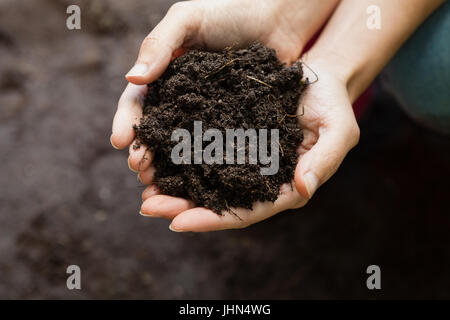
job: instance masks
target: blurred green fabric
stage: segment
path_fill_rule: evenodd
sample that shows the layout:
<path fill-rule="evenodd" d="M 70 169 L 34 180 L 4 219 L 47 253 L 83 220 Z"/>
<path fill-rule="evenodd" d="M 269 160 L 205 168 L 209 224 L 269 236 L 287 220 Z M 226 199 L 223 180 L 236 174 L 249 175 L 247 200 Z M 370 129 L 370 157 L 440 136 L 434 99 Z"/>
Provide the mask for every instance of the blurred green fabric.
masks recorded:
<path fill-rule="evenodd" d="M 447 1 L 431 15 L 398 52 L 385 69 L 381 76 L 383 88 L 391 92 L 409 115 L 419 123 L 445 134 L 450 134 L 450 2 Z"/>

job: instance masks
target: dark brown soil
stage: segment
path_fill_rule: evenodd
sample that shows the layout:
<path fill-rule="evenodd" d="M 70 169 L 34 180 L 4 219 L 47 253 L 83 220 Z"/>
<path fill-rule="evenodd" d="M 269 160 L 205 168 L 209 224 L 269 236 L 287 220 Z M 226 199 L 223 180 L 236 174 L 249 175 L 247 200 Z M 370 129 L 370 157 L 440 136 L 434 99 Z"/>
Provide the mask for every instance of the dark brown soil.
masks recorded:
<path fill-rule="evenodd" d="M 139 125 L 135 127 L 138 139 L 154 153 L 155 183 L 162 193 L 194 200 L 197 205 L 207 207 L 218 213 L 233 207 L 252 208 L 252 204 L 257 201 L 275 201 L 279 193 L 280 186 L 292 180 L 297 158 L 296 150 L 303 138 L 302 132 L 297 120 L 297 108 L 300 96 L 306 85 L 301 79 L 303 74 L 300 62 L 288 67 L 277 60 L 275 51 L 255 43 L 248 48 L 235 51 L 213 52 L 191 51 L 173 61 L 160 79 L 150 85 L 144 106 L 144 116 Z M 260 164 L 224 164 L 189 164 L 175 165 L 171 160 L 171 150 L 178 142 L 171 141 L 172 131 L 178 128 L 187 129 L 193 137 L 194 121 L 202 121 L 202 132 L 212 128 L 221 130 L 225 142 L 225 129 L 250 129 L 279 129 L 279 171 L 274 175 L 260 175 Z M 246 155 L 248 155 L 248 143 L 246 143 Z M 203 143 L 203 149 L 209 143 Z M 227 155 L 224 149 L 224 160 Z"/>

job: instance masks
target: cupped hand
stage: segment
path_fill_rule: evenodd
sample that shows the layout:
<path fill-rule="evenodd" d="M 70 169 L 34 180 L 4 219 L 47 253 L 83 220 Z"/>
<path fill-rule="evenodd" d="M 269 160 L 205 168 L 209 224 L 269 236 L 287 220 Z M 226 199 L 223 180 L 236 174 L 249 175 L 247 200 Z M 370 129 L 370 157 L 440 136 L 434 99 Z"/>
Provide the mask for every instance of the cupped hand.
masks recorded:
<path fill-rule="evenodd" d="M 151 165 L 151 155 L 145 155 L 145 148 L 139 148 L 140 155 L 136 163 L 130 163 L 141 167 L 140 176 L 142 182 L 149 185 L 142 194 L 143 202 L 141 209 L 142 215 L 172 219 L 171 229 L 175 231 L 207 231 L 239 228 L 243 228 L 272 216 L 287 209 L 298 208 L 306 204 L 320 185 L 326 181 L 334 174 L 348 152 L 359 141 L 359 129 L 356 122 L 348 94 L 345 82 L 326 70 L 328 69 L 308 61 L 308 65 L 316 72 L 319 79 L 316 83 L 311 84 L 302 98 L 297 112 L 299 124 L 303 129 L 304 139 L 298 149 L 299 157 L 294 180 L 292 184 L 286 184 L 281 187 L 280 195 L 275 202 L 255 203 L 253 210 L 238 208 L 231 208 L 232 212 L 226 212 L 221 216 L 205 208 L 195 207 L 194 203 L 188 200 L 160 194 L 157 188 L 152 184 L 153 172 Z M 140 101 L 135 95 L 145 95 L 145 86 L 139 86 L 129 85 L 121 99 L 121 103 L 137 109 L 141 108 Z"/>
<path fill-rule="evenodd" d="M 141 46 L 137 61 L 125 77 L 129 82 L 136 85 L 145 85 L 154 81 L 163 73 L 172 59 L 190 48 L 200 48 L 212 50 L 220 50 L 230 46 L 236 48 L 244 46 L 257 41 L 276 50 L 279 58 L 283 61 L 289 63 L 297 60 L 305 45 L 320 28 L 335 8 L 339 0 L 324 0 L 320 1 L 300 0 L 286 0 L 282 1 L 264 0 L 255 1 L 251 0 L 201 0 L 180 2 L 172 6 L 164 18 L 150 33 L 144 40 Z M 118 110 L 114 118 L 111 139 L 113 146 L 119 149 L 125 148 L 131 144 L 135 135 L 132 125 L 138 122 L 142 115 L 140 100 L 145 92 L 145 88 L 128 85 L 119 102 Z M 138 171 L 143 150 L 131 154 L 130 166 L 133 170 Z"/>
<path fill-rule="evenodd" d="M 232 207 L 233 214 L 229 213 L 220 216 L 205 208 L 196 208 L 191 201 L 160 194 L 156 187 L 152 185 L 153 171 L 151 164 L 151 154 L 143 147 L 135 150 L 132 144 L 135 134 L 132 125 L 138 122 L 142 114 L 142 99 L 146 92 L 146 83 L 153 81 L 164 71 L 173 56 L 179 55 L 180 49 L 199 46 L 211 49 L 219 49 L 229 45 L 240 46 L 257 40 L 276 49 L 281 60 L 288 62 L 295 60 L 315 30 L 309 32 L 308 36 L 296 36 L 297 40 L 286 46 L 286 37 L 292 37 L 292 24 L 280 22 L 280 12 L 274 22 L 267 21 L 268 31 L 258 31 L 250 25 L 257 20 L 259 28 L 262 22 L 255 17 L 264 17 L 264 9 L 240 12 L 241 8 L 235 5 L 227 8 L 231 11 L 213 10 L 208 2 L 199 1 L 186 3 L 175 7 L 145 40 L 141 48 L 137 64 L 146 64 L 146 71 L 140 75 L 128 74 L 127 79 L 132 83 L 128 85 L 120 100 L 113 124 L 112 144 L 119 149 L 130 145 L 129 167 L 134 171 L 139 171 L 139 177 L 142 182 L 149 185 L 142 195 L 144 201 L 141 210 L 143 215 L 172 219 L 171 229 L 175 231 L 207 231 L 246 227 L 282 211 L 303 206 L 311 197 L 317 188 L 328 179 L 336 171 L 346 154 L 358 142 L 359 132 L 348 96 L 345 82 L 312 62 L 307 62 L 319 76 L 319 81 L 309 87 L 302 99 L 298 112 L 300 125 L 304 130 L 304 140 L 299 149 L 299 160 L 295 174 L 295 188 L 288 184 L 282 186 L 279 198 L 274 202 L 255 203 L 253 210 Z M 193 11 L 196 7 L 199 14 L 195 17 L 190 15 Z M 234 1 L 225 1 L 221 4 L 226 7 Z M 187 15 L 191 19 L 182 19 L 182 15 Z M 239 18 L 241 24 L 242 30 L 239 30 Z M 204 8 L 197 8 L 202 3 Z M 239 12 L 231 12 L 237 8 Z"/>

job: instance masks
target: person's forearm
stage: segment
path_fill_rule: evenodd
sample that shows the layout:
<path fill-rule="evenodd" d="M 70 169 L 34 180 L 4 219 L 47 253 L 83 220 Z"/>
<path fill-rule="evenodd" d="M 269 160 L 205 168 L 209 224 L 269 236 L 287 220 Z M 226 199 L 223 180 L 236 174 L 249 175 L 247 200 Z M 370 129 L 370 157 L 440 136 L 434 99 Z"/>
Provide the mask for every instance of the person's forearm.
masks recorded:
<path fill-rule="evenodd" d="M 296 29 L 302 38 L 303 45 L 306 45 L 309 41 L 328 19 L 341 0 L 316 0 L 310 1 L 289 0 L 277 1 L 270 0 L 269 2 L 273 4 L 276 8 L 273 13 L 276 17 L 275 21 L 279 24 L 287 24 L 291 25 L 285 29 L 290 28 L 294 32 Z"/>
<path fill-rule="evenodd" d="M 325 68 L 329 71 L 334 72 L 347 83 L 349 95 L 352 102 L 362 93 L 403 44 L 416 29 L 444 0 L 342 0 L 319 39 L 303 59 L 313 64 Z M 381 29 L 370 29 L 366 22 L 370 15 L 366 11 L 371 4 L 380 7 Z"/>

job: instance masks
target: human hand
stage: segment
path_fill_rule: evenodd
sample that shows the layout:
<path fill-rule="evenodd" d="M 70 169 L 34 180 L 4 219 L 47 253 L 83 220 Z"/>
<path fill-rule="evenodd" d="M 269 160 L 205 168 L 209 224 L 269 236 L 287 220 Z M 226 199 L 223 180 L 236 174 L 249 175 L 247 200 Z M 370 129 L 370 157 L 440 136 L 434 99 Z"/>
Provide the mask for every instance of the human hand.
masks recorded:
<path fill-rule="evenodd" d="M 180 2 L 173 5 L 165 17 L 143 41 L 136 64 L 126 77 L 130 83 L 122 95 L 113 122 L 111 143 L 115 148 L 120 149 L 130 146 L 130 155 L 128 161 L 130 169 L 138 173 L 141 181 L 146 182 L 153 172 L 149 168 L 151 154 L 143 148 L 133 150 L 132 145 L 135 134 L 133 125 L 138 123 L 142 116 L 141 101 L 146 91 L 146 84 L 155 80 L 163 73 L 173 57 L 181 54 L 183 50 L 198 47 L 206 49 L 219 50 L 228 46 L 241 47 L 257 41 L 276 50 L 280 60 L 289 63 L 297 60 L 304 47 L 323 24 L 340 0 L 311 1 L 307 0 L 286 0 L 282 1 L 262 0 L 258 1 L 246 0 L 219 0 L 215 1 L 201 0 Z M 135 74 L 143 68 L 147 70 L 140 75 Z"/>
<path fill-rule="evenodd" d="M 165 70 L 173 56 L 178 56 L 184 49 L 199 48 L 210 50 L 221 50 L 229 46 L 238 47 L 246 46 L 256 41 L 271 48 L 275 49 L 280 60 L 289 63 L 297 60 L 305 45 L 320 28 L 336 6 L 339 0 L 323 0 L 319 1 L 301 0 L 285 0 L 281 1 L 265 0 L 218 0 L 214 1 L 201 0 L 179 2 L 173 5 L 164 18 L 143 41 L 136 64 L 126 76 L 127 80 L 138 85 L 147 84 L 157 79 Z"/>
<path fill-rule="evenodd" d="M 164 18 L 143 41 L 136 64 L 126 76 L 127 80 L 136 85 L 145 85 L 157 79 L 164 71 L 173 57 L 179 55 L 186 49 L 199 47 L 204 49 L 219 50 L 228 46 L 241 47 L 257 41 L 276 50 L 279 58 L 283 61 L 288 63 L 297 60 L 304 47 L 314 34 L 322 25 L 334 9 L 339 0 L 312 1 L 308 0 L 288 0 L 282 1 L 262 0 L 258 1 L 246 0 L 219 0 L 215 1 L 201 0 L 180 2 L 172 6 Z M 134 136 L 133 124 L 138 123 L 142 115 L 142 110 L 139 106 L 139 100 L 144 88 L 139 89 L 129 85 L 120 100 L 117 112 L 114 118 L 111 139 L 112 145 L 119 149 L 125 148 L 132 143 Z M 129 162 L 132 169 L 137 171 L 143 154 L 141 149 L 136 153 L 131 150 Z"/>
<path fill-rule="evenodd" d="M 257 203 L 252 210 L 232 209 L 242 219 L 240 220 L 229 214 L 222 217 L 204 208 L 193 208 L 194 204 L 187 200 L 158 194 L 156 187 L 151 185 L 143 192 L 142 213 L 172 219 L 172 229 L 180 231 L 204 231 L 233 228 L 241 228 L 269 217 L 279 212 L 304 205 L 314 192 L 317 187 L 332 175 L 352 145 L 340 138 L 347 130 L 337 133 L 338 122 L 350 124 L 349 128 L 357 128 L 348 99 L 342 97 L 345 87 L 336 81 L 327 88 L 326 81 L 321 80 L 309 89 L 302 101 L 306 105 L 305 114 L 298 118 L 305 129 L 305 139 L 299 150 L 301 155 L 296 175 L 296 184 L 300 194 L 288 185 L 282 186 L 280 195 L 276 203 Z M 296 41 L 287 41 L 292 31 L 292 25 L 287 23 L 278 28 L 268 23 L 269 36 L 264 32 L 255 32 L 250 25 L 246 32 L 240 35 L 238 27 L 235 33 L 223 29 L 229 22 L 235 28 L 238 19 L 231 11 L 214 20 L 207 19 L 212 32 L 202 36 L 200 31 L 195 37 L 188 37 L 189 41 L 182 45 L 188 47 L 201 46 L 211 49 L 217 49 L 232 44 L 243 45 L 257 40 L 276 49 L 280 58 L 287 62 L 295 60 L 305 44 L 316 30 L 310 31 L 308 36 L 299 36 Z M 119 102 L 119 107 L 114 120 L 112 140 L 113 145 L 122 148 L 131 144 L 134 138 L 133 123 L 137 123 L 141 116 L 141 98 L 145 95 L 146 87 L 129 84 Z M 160 61 L 159 67 L 149 69 L 149 73 L 139 77 L 131 76 L 126 77 L 133 83 L 143 83 L 154 80 L 163 72 L 176 50 L 168 50 L 168 48 L 179 48 L 175 45 L 160 47 L 167 51 L 164 55 L 149 46 L 150 42 L 156 47 L 162 44 L 151 35 L 142 46 L 139 61 L 154 55 L 153 61 Z M 150 184 L 152 179 L 151 154 L 143 148 L 135 150 L 130 146 L 129 166 L 132 170 L 139 171 L 140 180 L 146 184 Z M 168 27 L 170 20 L 167 16 L 156 29 L 156 34 L 163 34 L 173 29 Z M 181 15 L 180 9 L 172 10 L 172 21 Z M 240 12 L 241 24 L 246 26 L 253 19 L 243 18 Z M 341 111 L 337 112 L 333 99 L 344 106 Z M 321 95 L 328 92 L 329 101 L 322 101 Z M 222 33 L 226 34 L 228 40 L 217 36 Z M 202 39 L 204 43 L 195 43 L 194 38 Z M 234 17 L 235 21 L 227 21 L 227 16 Z M 336 121 L 333 121 L 333 109 L 336 114 Z M 331 146 L 329 155 L 324 149 Z M 319 103 L 318 107 L 307 101 Z M 323 154 L 325 159 L 316 160 Z M 175 31 L 180 32 L 180 26 L 177 27 Z M 325 138 L 319 139 L 323 132 Z M 286 49 L 286 42 L 291 48 Z M 171 37 L 164 36 L 165 41 Z M 192 29 L 192 25 L 184 27 Z M 258 38 L 262 34 L 267 36 Z M 334 94 L 334 90 L 341 95 Z M 334 138 L 336 142 L 329 142 Z M 241 39 L 235 36 L 242 35 Z M 316 144 L 319 148 L 313 148 Z"/>

